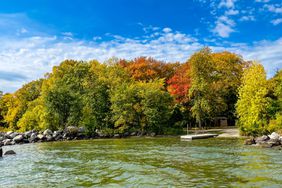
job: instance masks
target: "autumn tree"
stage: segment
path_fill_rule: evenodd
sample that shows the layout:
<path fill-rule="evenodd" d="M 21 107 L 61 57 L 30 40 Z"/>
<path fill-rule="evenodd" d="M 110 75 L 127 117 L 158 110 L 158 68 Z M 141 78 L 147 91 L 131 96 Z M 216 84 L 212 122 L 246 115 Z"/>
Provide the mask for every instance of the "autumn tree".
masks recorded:
<path fill-rule="evenodd" d="M 158 61 L 152 58 L 143 57 L 139 57 L 131 61 L 128 61 L 122 60 L 118 63 L 127 70 L 130 74 L 132 78 L 138 81 L 150 81 L 155 79 L 159 79 L 163 78 L 167 80 L 168 79 L 173 75 L 176 69 L 179 65 L 179 63 L 167 63 L 162 61 Z"/>
<path fill-rule="evenodd" d="M 182 103 L 187 103 L 189 99 L 188 94 L 189 89 L 191 86 L 191 79 L 189 74 L 190 66 L 188 62 L 184 64 L 183 64 L 177 68 L 176 72 L 175 73 L 167 82 L 168 86 L 167 87 L 168 92 L 173 96 L 177 103 L 184 104 Z"/>
<path fill-rule="evenodd" d="M 239 118 L 238 123 L 242 132 L 243 133 L 249 135 L 255 135 L 264 133 L 268 125 L 267 110 L 270 104 L 270 98 L 267 96 L 269 92 L 268 88 L 268 84 L 265 71 L 262 65 L 257 63 L 253 63 L 249 68 L 245 70 L 242 79 L 242 84 L 239 90 L 239 97 L 238 101 L 236 105 L 236 110 Z"/>

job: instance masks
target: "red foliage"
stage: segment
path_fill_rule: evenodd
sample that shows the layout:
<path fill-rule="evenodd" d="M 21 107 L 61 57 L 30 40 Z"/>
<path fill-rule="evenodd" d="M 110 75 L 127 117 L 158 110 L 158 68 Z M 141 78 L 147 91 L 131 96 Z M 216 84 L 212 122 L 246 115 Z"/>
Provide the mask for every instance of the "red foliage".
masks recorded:
<path fill-rule="evenodd" d="M 175 73 L 167 82 L 168 86 L 167 89 L 169 92 L 175 99 L 178 103 L 183 103 L 188 102 L 188 93 L 189 89 L 191 86 L 191 80 L 189 76 L 189 72 L 190 68 L 189 63 L 185 63 L 179 67 Z"/>

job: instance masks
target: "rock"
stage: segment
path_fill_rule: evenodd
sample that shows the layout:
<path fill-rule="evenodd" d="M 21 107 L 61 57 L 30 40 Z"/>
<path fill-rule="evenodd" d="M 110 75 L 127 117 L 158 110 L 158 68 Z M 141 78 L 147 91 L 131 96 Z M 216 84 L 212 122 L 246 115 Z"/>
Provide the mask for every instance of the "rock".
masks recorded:
<path fill-rule="evenodd" d="M 0 157 L 4 156 L 3 155 L 3 151 L 1 146 L 0 148 Z"/>
<path fill-rule="evenodd" d="M 120 138 L 120 134 L 114 134 L 114 136 L 112 137 L 116 138 Z"/>
<path fill-rule="evenodd" d="M 9 134 L 8 133 L 10 132 L 8 132 L 6 137 L 10 139 L 12 139 L 18 135 L 18 133 L 14 132 L 13 132 Z"/>
<path fill-rule="evenodd" d="M 153 132 L 151 133 L 150 134 L 151 137 L 155 137 L 156 135 L 157 134 Z"/>
<path fill-rule="evenodd" d="M 270 139 L 275 140 L 279 140 L 280 138 L 279 134 L 278 134 L 275 132 L 274 132 L 270 135 L 268 135 Z"/>
<path fill-rule="evenodd" d="M 271 139 L 268 141 L 266 142 L 271 145 L 271 147 L 275 146 L 279 146 L 281 144 L 279 139 Z"/>
<path fill-rule="evenodd" d="M 125 132 L 123 135 L 124 137 L 128 137 L 130 135 L 129 132 Z"/>
<path fill-rule="evenodd" d="M 260 137 L 257 137 L 255 140 L 256 143 L 260 143 L 265 142 L 270 139 L 268 136 L 264 135 Z"/>
<path fill-rule="evenodd" d="M 26 131 L 24 134 L 25 139 L 26 138 L 30 138 L 30 136 L 31 136 L 33 132 L 31 131 Z"/>
<path fill-rule="evenodd" d="M 246 140 L 245 140 L 244 144 L 247 145 L 252 145 L 256 143 L 254 138 L 250 138 Z"/>
<path fill-rule="evenodd" d="M 4 147 L 5 146 L 9 145 L 13 145 L 12 140 L 13 139 L 5 139 L 3 142 Z"/>
<path fill-rule="evenodd" d="M 19 142 L 23 141 L 24 137 L 23 135 L 17 135 L 17 136 L 13 138 L 13 141 L 16 143 L 21 143 Z"/>
<path fill-rule="evenodd" d="M 43 132 L 44 137 L 45 136 L 54 134 L 53 133 L 51 130 L 47 129 Z"/>
<path fill-rule="evenodd" d="M 45 139 L 45 135 L 41 134 L 38 134 L 37 137 L 39 140 L 44 140 Z"/>
<path fill-rule="evenodd" d="M 29 139 L 29 142 L 32 143 L 36 141 L 37 137 L 37 133 L 32 133 Z"/>
<path fill-rule="evenodd" d="M 68 128 L 67 126 L 65 130 L 66 136 L 71 137 L 76 137 L 79 131 L 79 128 L 75 126 L 68 126 Z"/>
<path fill-rule="evenodd" d="M 5 138 L 4 136 L 0 136 L 0 142 L 1 142 L 6 139 Z"/>
<path fill-rule="evenodd" d="M 137 134 L 137 132 L 133 132 L 129 135 L 132 136 L 136 136 Z"/>
<path fill-rule="evenodd" d="M 13 150 L 9 150 L 5 152 L 4 155 L 15 155 L 16 154 Z"/>
<path fill-rule="evenodd" d="M 14 132 L 12 131 L 8 131 L 5 135 L 6 139 L 7 138 Z"/>
<path fill-rule="evenodd" d="M 48 135 L 47 134 L 46 139 L 48 142 L 50 141 L 53 141 L 54 140 L 52 136 L 53 135 Z"/>
<path fill-rule="evenodd" d="M 53 136 L 54 140 L 57 140 L 55 141 L 63 139 L 63 134 L 62 136 L 63 132 L 64 131 L 58 130 L 60 131 L 54 131 Z"/>

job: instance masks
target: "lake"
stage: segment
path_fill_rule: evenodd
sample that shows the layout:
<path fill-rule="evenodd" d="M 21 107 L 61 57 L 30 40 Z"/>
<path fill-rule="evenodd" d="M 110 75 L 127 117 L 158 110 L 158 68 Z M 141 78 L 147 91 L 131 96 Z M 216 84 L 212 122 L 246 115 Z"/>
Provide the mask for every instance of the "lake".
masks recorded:
<path fill-rule="evenodd" d="M 243 139 L 233 138 L 217 138 L 189 141 L 182 141 L 177 137 L 167 137 L 165 138 L 140 138 L 118 139 L 103 139 L 76 141 L 63 142 L 41 143 L 11 146 L 2 148 L 5 150 L 12 149 L 16 151 L 17 155 L 13 156 L 6 156 L 0 160 L 0 187 L 119 187 L 236 187 L 282 187 L 282 151 L 271 149 L 264 149 L 251 146 L 243 146 Z"/>

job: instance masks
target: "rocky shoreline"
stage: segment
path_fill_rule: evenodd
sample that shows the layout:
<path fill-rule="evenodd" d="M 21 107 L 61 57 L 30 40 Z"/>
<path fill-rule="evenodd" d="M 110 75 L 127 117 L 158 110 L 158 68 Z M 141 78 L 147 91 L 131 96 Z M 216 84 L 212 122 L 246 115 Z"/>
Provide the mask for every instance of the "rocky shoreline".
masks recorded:
<path fill-rule="evenodd" d="M 87 135 L 85 129 L 81 127 L 70 126 L 62 130 L 54 131 L 54 132 L 48 129 L 44 131 L 36 131 L 34 130 L 21 133 L 11 131 L 4 133 L 5 132 L 0 132 L 0 147 L 5 146 L 19 144 L 33 143 L 40 142 L 62 141 L 67 140 L 80 140 L 96 138 L 122 138 L 132 136 L 149 136 L 153 137 L 157 135 L 154 133 L 147 133 L 139 131 L 134 132 L 130 133 L 118 134 L 109 134 L 103 133 L 99 131 L 96 131 L 94 135 L 91 136 Z"/>
<path fill-rule="evenodd" d="M 273 134 L 268 135 L 264 135 L 260 137 L 252 137 L 245 140 L 245 145 L 249 145 L 258 146 L 265 148 L 273 148 L 277 149 L 282 150 L 282 136 L 278 134 L 275 132 L 271 133 Z"/>

